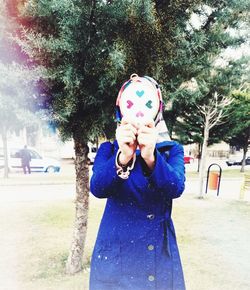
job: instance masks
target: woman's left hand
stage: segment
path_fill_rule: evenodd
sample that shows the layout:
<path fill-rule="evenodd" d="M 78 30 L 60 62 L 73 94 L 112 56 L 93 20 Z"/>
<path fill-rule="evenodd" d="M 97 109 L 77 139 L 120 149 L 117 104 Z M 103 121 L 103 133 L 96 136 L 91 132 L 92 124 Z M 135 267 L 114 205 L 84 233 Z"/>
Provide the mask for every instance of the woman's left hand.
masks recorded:
<path fill-rule="evenodd" d="M 150 169 L 152 169 L 154 166 L 155 159 L 154 152 L 158 135 L 156 130 L 154 121 L 150 120 L 143 125 L 142 124 L 138 130 L 138 135 L 137 139 L 138 143 L 141 153 L 142 158 L 144 159 Z"/>

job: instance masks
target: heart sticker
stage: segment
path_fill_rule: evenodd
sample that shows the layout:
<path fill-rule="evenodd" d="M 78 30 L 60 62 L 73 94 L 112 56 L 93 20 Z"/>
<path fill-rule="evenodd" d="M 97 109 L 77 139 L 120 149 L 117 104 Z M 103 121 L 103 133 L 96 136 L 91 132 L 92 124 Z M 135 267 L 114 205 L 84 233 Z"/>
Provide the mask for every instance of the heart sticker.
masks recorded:
<path fill-rule="evenodd" d="M 152 109 L 152 101 L 150 99 L 146 104 L 146 106 L 150 109 Z"/>
<path fill-rule="evenodd" d="M 144 90 L 138 91 L 137 89 L 136 93 L 138 97 L 142 97 L 144 93 Z"/>
<path fill-rule="evenodd" d="M 127 108 L 129 109 L 133 106 L 133 102 L 129 100 L 127 100 Z"/>
<path fill-rule="evenodd" d="M 144 115 L 140 110 L 138 113 L 137 111 L 136 117 L 144 117 Z"/>

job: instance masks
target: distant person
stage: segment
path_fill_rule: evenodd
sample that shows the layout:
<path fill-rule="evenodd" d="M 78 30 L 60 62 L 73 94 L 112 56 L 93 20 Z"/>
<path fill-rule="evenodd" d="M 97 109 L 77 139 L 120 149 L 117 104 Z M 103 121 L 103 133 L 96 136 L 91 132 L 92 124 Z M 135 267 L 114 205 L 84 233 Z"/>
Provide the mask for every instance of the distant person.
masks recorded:
<path fill-rule="evenodd" d="M 21 149 L 20 155 L 21 159 L 21 163 L 23 170 L 23 171 L 25 175 L 28 171 L 29 175 L 31 173 L 30 166 L 31 156 L 29 150 L 28 151 L 27 146 L 26 144 L 22 150 Z"/>

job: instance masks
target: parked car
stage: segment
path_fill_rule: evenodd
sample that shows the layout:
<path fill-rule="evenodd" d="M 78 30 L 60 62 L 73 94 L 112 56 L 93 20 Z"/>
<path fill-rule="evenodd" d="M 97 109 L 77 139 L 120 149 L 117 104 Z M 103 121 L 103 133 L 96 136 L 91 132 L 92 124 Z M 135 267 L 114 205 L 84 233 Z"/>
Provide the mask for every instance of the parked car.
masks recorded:
<path fill-rule="evenodd" d="M 242 161 L 244 160 L 240 159 L 229 159 L 231 160 L 227 160 L 226 163 L 228 166 L 237 165 L 242 165 Z M 250 165 L 250 156 L 248 156 L 245 161 L 245 165 Z"/>
<path fill-rule="evenodd" d="M 194 157 L 190 156 L 184 156 L 184 164 L 189 164 L 194 162 Z"/>
<path fill-rule="evenodd" d="M 28 148 L 28 150 L 31 156 L 30 167 L 32 172 L 38 172 L 38 171 L 51 173 L 52 172 L 59 172 L 60 170 L 60 163 L 58 160 L 41 156 L 36 150 L 32 148 Z M 8 156 L 9 166 L 10 171 L 18 171 L 22 170 L 20 154 L 20 151 L 24 148 L 11 148 L 10 147 Z M 4 163 L 3 148 L 0 148 L 0 168 L 3 168 Z"/>
<path fill-rule="evenodd" d="M 75 159 L 75 157 L 74 144 L 72 140 L 61 144 L 60 149 L 60 154 L 61 158 L 64 158 L 69 159 L 67 158 Z M 87 158 L 88 156 L 88 164 L 93 164 L 94 162 L 97 151 L 97 149 L 96 145 L 91 143 L 92 142 L 88 142 L 89 152 Z"/>

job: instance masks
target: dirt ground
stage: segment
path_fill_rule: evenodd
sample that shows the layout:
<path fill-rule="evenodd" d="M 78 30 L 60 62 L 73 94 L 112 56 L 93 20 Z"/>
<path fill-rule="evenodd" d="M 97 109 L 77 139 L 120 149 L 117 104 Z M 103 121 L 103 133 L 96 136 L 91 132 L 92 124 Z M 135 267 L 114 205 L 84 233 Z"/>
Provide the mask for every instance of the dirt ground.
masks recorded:
<path fill-rule="evenodd" d="M 88 290 L 88 267 L 81 273 L 75 276 L 65 276 L 64 271 L 64 265 L 70 244 L 72 224 L 74 216 L 74 207 L 73 203 L 74 191 L 73 185 L 23 186 L 0 186 L 0 217 L 1 221 L 0 228 L 0 290 Z M 187 290 L 250 290 L 250 284 L 249 276 L 250 270 L 250 201 L 237 201 L 238 193 L 230 192 L 235 190 L 232 184 L 238 184 L 230 180 L 218 198 L 214 193 L 208 193 L 203 200 L 197 199 L 193 192 L 196 187 L 196 181 L 188 181 L 186 191 L 181 198 L 174 201 L 173 217 L 185 275 Z M 89 260 L 105 201 L 91 198 L 89 218 L 89 226 L 86 249 L 85 262 Z"/>

